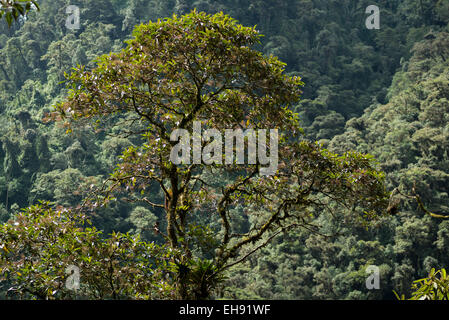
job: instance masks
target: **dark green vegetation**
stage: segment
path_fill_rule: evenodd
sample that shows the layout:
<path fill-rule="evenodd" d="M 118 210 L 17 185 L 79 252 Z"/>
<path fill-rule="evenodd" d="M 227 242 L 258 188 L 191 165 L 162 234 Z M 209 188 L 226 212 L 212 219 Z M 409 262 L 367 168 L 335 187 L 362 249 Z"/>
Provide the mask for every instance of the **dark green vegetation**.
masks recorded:
<path fill-rule="evenodd" d="M 449 223 L 425 214 L 410 197 L 413 185 L 427 208 L 434 213 L 443 214 L 449 211 L 448 189 L 449 181 L 448 139 L 449 79 L 448 1 L 380 1 L 376 3 L 381 9 L 381 30 L 366 30 L 365 25 L 365 8 L 372 3 L 367 1 L 170 1 L 69 1 L 81 8 L 81 29 L 72 31 L 65 28 L 67 1 L 40 1 L 41 11 L 29 13 L 27 21 L 8 27 L 5 21 L 1 23 L 0 46 L 0 218 L 4 222 L 22 207 L 27 207 L 40 199 L 53 201 L 60 205 L 76 207 L 89 192 L 97 187 L 113 169 L 123 149 L 132 145 L 137 153 L 144 140 L 138 135 L 118 135 L 130 125 L 115 114 L 94 125 L 84 120 L 84 112 L 71 128 L 72 134 L 66 134 L 68 127 L 42 121 L 46 112 L 53 112 L 51 106 L 67 97 L 63 74 L 78 64 L 94 67 L 92 59 L 103 53 L 118 52 L 136 24 L 168 16 L 187 13 L 194 8 L 211 13 L 221 11 L 235 18 L 246 27 L 255 25 L 265 36 L 255 48 L 266 54 L 274 54 L 287 63 L 286 72 L 291 76 L 300 75 L 305 83 L 301 102 L 293 105 L 308 139 L 317 140 L 334 152 L 342 153 L 351 150 L 373 154 L 379 161 L 390 190 L 397 188 L 395 199 L 401 202 L 400 209 L 390 208 L 395 215 L 375 221 L 375 226 L 367 229 L 338 207 L 332 206 L 321 216 L 321 209 L 310 209 L 324 236 L 305 228 L 279 234 L 271 243 L 249 257 L 246 263 L 231 268 L 222 290 L 216 291 L 216 296 L 236 298 L 357 299 L 394 299 L 393 289 L 409 296 L 412 280 L 426 276 L 432 268 L 448 267 Z M 170 229 L 163 223 L 166 212 L 160 207 L 130 201 L 118 201 L 96 210 L 89 216 L 95 226 L 106 234 L 116 231 L 140 234 L 144 240 L 162 242 L 162 236 L 153 232 L 154 223 L 159 220 L 163 231 Z M 251 207 L 233 206 L 231 214 L 237 219 L 232 227 L 235 233 L 244 233 L 264 220 L 264 212 L 249 218 L 245 211 L 256 212 L 262 207 Z M 381 272 L 381 290 L 365 289 L 366 265 L 379 265 Z M 234 176 L 223 177 L 210 173 L 206 180 L 216 186 L 237 181 Z M 184 232 L 209 244 L 207 237 L 211 231 L 188 227 Z M 206 274 L 215 268 L 201 259 L 192 269 Z M 145 259 L 132 249 L 129 268 L 133 268 Z M 152 193 L 151 203 L 162 203 L 165 193 Z M 317 152 L 323 157 L 339 168 L 338 160 L 331 155 Z M 204 259 L 213 258 L 197 247 L 192 252 Z M 114 297 L 114 291 L 97 289 L 106 297 Z M 149 129 L 143 123 L 134 125 L 137 131 Z M 179 266 L 169 266 L 167 272 L 179 273 Z M 137 289 L 124 286 L 124 297 Z M 89 266 L 93 271 L 90 279 L 111 275 L 94 274 L 95 268 Z M 58 267 L 53 275 L 61 276 L 65 267 Z M 133 161 L 132 152 L 126 152 L 124 160 Z M 205 224 L 207 216 L 198 214 L 201 223 Z M 218 220 L 210 222 L 213 228 L 221 226 Z M 84 82 L 81 73 L 72 80 Z M 97 261 L 102 262 L 103 253 L 99 249 Z M 310 150 L 307 143 L 302 145 L 302 151 Z M 133 248 L 132 244 L 132 238 L 123 241 Z M 189 293 L 201 298 L 201 291 Z M 100 103 L 97 116 L 103 114 Z M 196 283 L 192 276 L 186 283 Z M 128 194 L 125 189 L 119 199 Z M 144 283 L 149 289 L 153 283 Z"/>
<path fill-rule="evenodd" d="M 412 285 L 412 295 L 408 300 L 449 300 L 449 280 L 447 276 L 446 270 L 443 268 L 437 271 L 433 268 L 432 268 L 427 277 L 422 279 L 415 280 Z M 405 294 L 400 296 L 395 292 L 397 298 L 401 300 L 406 300 Z"/>

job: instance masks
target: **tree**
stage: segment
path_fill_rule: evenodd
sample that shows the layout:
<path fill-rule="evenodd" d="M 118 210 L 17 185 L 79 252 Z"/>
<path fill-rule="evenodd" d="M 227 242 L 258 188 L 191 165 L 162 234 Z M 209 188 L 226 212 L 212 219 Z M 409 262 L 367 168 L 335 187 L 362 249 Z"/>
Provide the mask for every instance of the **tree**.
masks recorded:
<path fill-rule="evenodd" d="M 278 235 L 293 228 L 303 227 L 319 232 L 319 227 L 313 223 L 325 208 L 334 204 L 345 205 L 349 210 L 347 219 L 368 222 L 385 213 L 388 195 L 383 184 L 383 175 L 375 169 L 369 156 L 350 152 L 340 156 L 323 149 L 317 144 L 302 139 L 296 115 L 288 107 L 299 100 L 303 83 L 298 76 L 291 77 L 284 74 L 284 64 L 273 56 L 266 57 L 250 47 L 259 43 L 260 34 L 253 28 L 239 26 L 235 20 L 222 13 L 211 15 L 194 11 L 189 14 L 146 24 L 135 28 L 134 37 L 123 51 L 102 56 L 97 61 L 98 66 L 90 71 L 80 66 L 68 78 L 72 89 L 66 100 L 57 105 L 57 110 L 68 126 L 82 119 L 94 119 L 101 123 L 112 115 L 126 114 L 145 124 L 144 144 L 127 148 L 109 181 L 104 201 L 106 205 L 114 193 L 126 188 L 132 201 L 143 201 L 164 211 L 165 232 L 158 230 L 172 249 L 180 249 L 183 255 L 179 258 L 177 292 L 180 298 L 208 298 L 216 285 L 214 281 L 228 268 L 243 261 Z M 208 165 L 201 161 L 188 164 L 175 164 L 169 156 L 176 145 L 170 135 L 175 129 L 190 129 L 197 120 L 205 127 L 223 132 L 227 129 L 263 129 L 276 128 L 279 132 L 279 152 L 282 156 L 273 175 L 269 175 L 260 158 L 254 164 L 222 163 L 223 156 L 214 151 L 215 165 Z M 244 208 L 244 212 L 252 217 L 252 226 L 243 233 L 236 233 L 232 227 L 232 211 L 240 203 Z M 192 248 L 203 237 L 212 238 L 193 255 Z M 164 203 L 156 202 L 151 196 L 159 191 L 164 194 Z M 93 199 L 89 203 L 98 206 L 98 199 Z M 208 143 L 203 137 L 202 147 Z"/>
<path fill-rule="evenodd" d="M 141 206 L 136 206 L 132 211 L 129 218 L 129 222 L 133 225 L 135 233 L 139 234 L 143 239 L 155 240 L 155 233 L 153 227 L 157 221 L 157 216 L 149 210 Z"/>
<path fill-rule="evenodd" d="M 3 137 L 2 144 L 5 154 L 3 166 L 4 173 L 5 179 L 5 185 L 6 189 L 5 206 L 7 210 L 10 204 L 12 203 L 10 199 L 16 199 L 19 192 L 19 188 L 17 180 L 19 179 L 21 174 L 21 170 L 18 159 L 19 154 L 17 146 L 19 144 L 15 141 L 11 141 L 8 137 Z"/>
<path fill-rule="evenodd" d="M 449 280 L 445 269 L 437 270 L 437 271 L 433 267 L 426 278 L 420 279 L 413 281 L 411 288 L 413 289 L 411 296 L 408 300 L 449 300 Z M 399 294 L 394 291 L 394 292 L 398 300 L 406 300 L 404 293 L 400 297 Z"/>

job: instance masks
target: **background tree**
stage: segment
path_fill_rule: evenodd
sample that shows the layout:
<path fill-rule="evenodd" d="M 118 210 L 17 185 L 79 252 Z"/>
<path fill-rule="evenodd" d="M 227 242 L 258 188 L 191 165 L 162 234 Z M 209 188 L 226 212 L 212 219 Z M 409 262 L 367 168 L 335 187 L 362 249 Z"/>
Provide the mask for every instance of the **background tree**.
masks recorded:
<path fill-rule="evenodd" d="M 448 33 L 447 0 L 423 1 L 425 19 L 415 1 L 378 1 L 382 17 L 380 30 L 367 30 L 364 25 L 366 7 L 372 3 L 366 0 L 322 1 L 318 0 L 264 1 L 205 1 L 187 0 L 182 2 L 188 12 L 196 7 L 209 13 L 223 11 L 246 25 L 255 25 L 266 36 L 254 47 L 266 54 L 279 54 L 286 63 L 285 71 L 289 76 L 300 75 L 305 83 L 301 101 L 293 107 L 309 140 L 316 140 L 338 154 L 351 150 L 374 153 L 392 190 L 400 184 L 408 191 L 417 180 L 417 189 L 426 207 L 436 214 L 449 213 L 447 182 L 447 141 L 444 115 L 447 77 L 447 57 L 444 52 L 444 32 Z M 64 180 L 76 185 L 85 181 L 87 189 L 107 178 L 123 147 L 145 143 L 139 135 L 129 135 L 130 128 L 137 132 L 146 128 L 130 117 L 121 120 L 119 115 L 110 117 L 108 123 L 98 127 L 95 135 L 90 128 L 74 127 L 72 135 L 63 134 L 68 128 L 40 121 L 53 104 L 66 97 L 66 89 L 48 75 L 50 59 L 42 60 L 51 43 L 66 39 L 75 42 L 74 51 L 64 63 L 67 72 L 78 63 L 94 68 L 96 64 L 90 60 L 104 53 L 120 51 L 124 40 L 130 37 L 129 29 L 122 31 L 130 0 L 103 2 L 100 6 L 102 15 L 99 19 L 95 0 L 40 0 L 40 12 L 32 10 L 9 27 L 4 19 L 0 26 L 0 140 L 7 138 L 14 143 L 19 170 L 17 175 L 9 185 L 10 197 L 6 195 L 5 154 L 0 142 L 0 206 L 5 207 L 7 197 L 9 210 L 3 209 L 5 220 L 16 213 L 10 207 L 25 207 L 36 202 L 39 197 L 54 201 L 54 187 L 49 181 L 62 178 L 61 172 L 69 168 L 66 150 L 78 140 L 86 154 L 86 161 L 82 167 L 75 167 L 86 180 L 69 178 L 77 175 L 64 175 Z M 313 278 L 315 273 L 331 270 L 334 280 L 328 288 L 329 297 L 341 299 L 394 299 L 393 288 L 409 296 L 410 281 L 428 276 L 430 264 L 438 270 L 447 266 L 449 262 L 444 244 L 445 222 L 434 218 L 429 221 L 414 199 L 404 198 L 400 210 L 392 217 L 381 221 L 368 230 L 342 223 L 343 219 L 324 219 L 319 222 L 325 229 L 354 236 L 352 240 L 347 237 L 323 238 L 322 247 L 303 245 L 310 236 L 316 242 L 315 234 L 304 230 L 278 235 L 269 245 L 247 258 L 246 262 L 230 268 L 229 281 L 216 297 L 241 298 L 245 297 L 303 299 L 317 299 L 322 277 Z M 143 206 L 157 216 L 162 231 L 166 230 L 163 208 L 153 208 L 150 204 L 120 201 L 125 192 L 106 209 L 98 210 L 91 215 L 93 224 L 106 235 L 113 231 L 134 232 L 135 228 L 128 220 L 135 206 Z M 421 223 L 430 234 L 425 238 L 429 244 L 422 253 L 414 250 L 419 258 L 412 261 L 403 258 L 404 254 L 394 250 L 406 238 L 401 228 L 410 218 L 417 229 Z M 173 15 L 177 0 L 134 0 L 136 25 Z M 22 159 L 28 138 L 17 116 L 23 110 L 29 112 L 37 137 L 36 149 L 40 169 L 29 175 L 33 163 Z M 365 264 L 389 265 L 391 270 L 382 274 L 381 290 L 366 290 L 357 282 Z M 230 210 L 233 220 L 231 224 L 236 233 L 244 233 L 256 219 L 240 205 Z M 318 50 L 317 35 L 323 30 L 330 31 L 329 40 L 338 42 L 338 50 L 331 51 L 330 64 Z M 379 241 L 381 248 L 375 258 L 354 255 L 354 246 L 360 241 Z M 66 8 L 71 3 L 81 8 L 80 30 L 69 30 L 64 26 L 67 18 Z M 65 194 L 61 191 L 61 199 L 70 203 L 81 196 Z M 154 202 L 164 203 L 163 192 L 154 192 Z M 392 277 L 404 283 L 405 291 L 394 287 Z M 224 184 L 219 176 L 209 174 L 206 180 Z M 331 248 L 338 248 L 342 254 L 325 258 Z M 51 173 L 53 178 L 39 179 L 39 175 Z M 5 297 L 7 287 L 2 287 L 0 296 Z M 77 193 L 78 186 L 64 190 Z M 130 141 L 117 142 L 121 137 Z M 41 191 L 46 184 L 49 192 Z M 418 43 L 417 51 L 410 51 Z M 76 38 L 65 38 L 69 33 Z M 109 121 L 117 125 L 112 129 Z"/>

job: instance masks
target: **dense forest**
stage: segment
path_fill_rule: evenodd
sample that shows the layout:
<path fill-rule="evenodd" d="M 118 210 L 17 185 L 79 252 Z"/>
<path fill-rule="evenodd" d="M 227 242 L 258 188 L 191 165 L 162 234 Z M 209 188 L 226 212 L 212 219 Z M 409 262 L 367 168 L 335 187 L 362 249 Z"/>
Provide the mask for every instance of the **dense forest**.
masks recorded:
<path fill-rule="evenodd" d="M 163 190 L 144 198 L 146 188 L 153 190 L 153 185 L 137 180 L 116 191 L 116 199 L 106 198 L 107 205 L 99 207 L 91 195 L 103 188 L 105 179 L 125 179 L 130 166 L 116 164 L 131 163 L 137 166 L 151 159 L 144 146 L 156 147 L 158 142 L 135 132 L 145 132 L 149 125 L 117 110 L 102 110 L 103 104 L 90 102 L 94 111 L 86 111 L 80 90 L 105 92 L 118 83 L 128 90 L 117 70 L 134 70 L 136 59 L 127 47 L 146 42 L 143 35 L 159 32 L 149 22 L 196 12 L 212 14 L 222 12 L 246 27 L 244 40 L 235 36 L 232 50 L 246 58 L 244 66 L 259 63 L 259 56 L 240 51 L 239 42 L 249 43 L 266 57 L 275 56 L 285 63 L 285 78 L 277 73 L 278 59 L 270 58 L 264 62 L 273 67 L 272 86 L 267 90 L 273 97 L 272 104 L 290 102 L 291 110 L 272 110 L 274 124 L 280 127 L 297 128 L 288 112 L 293 111 L 303 132 L 297 146 L 306 154 L 300 161 L 320 161 L 337 170 L 349 162 L 354 172 L 368 172 L 360 181 L 382 181 L 391 196 L 389 206 L 367 225 L 355 217 L 348 208 L 336 205 L 351 200 L 352 193 L 325 184 L 338 183 L 327 176 L 318 195 L 313 191 L 305 203 L 321 203 L 327 196 L 336 202 L 290 210 L 306 210 L 312 219 L 299 228 L 286 227 L 278 221 L 280 231 L 258 248 L 258 242 L 271 234 L 253 236 L 268 214 L 263 201 L 258 198 L 245 207 L 245 202 L 229 205 L 229 215 L 233 217 L 231 228 L 235 234 L 250 234 L 253 246 L 238 254 L 246 258 L 239 263 L 227 263 L 235 257 L 225 251 L 216 253 L 227 270 L 221 279 L 214 279 L 212 294 L 206 289 L 188 289 L 183 281 L 178 296 L 171 294 L 167 283 L 162 298 L 192 297 L 196 298 L 269 299 L 395 299 L 394 291 L 410 297 L 413 280 L 427 277 L 432 268 L 441 269 L 449 266 L 449 221 L 444 219 L 449 210 L 449 2 L 445 0 L 339 0 L 216 0 L 40 0 L 39 11 L 31 10 L 8 25 L 6 20 L 0 21 L 0 220 L 2 224 L 40 215 L 45 226 L 57 215 L 44 200 L 66 208 L 90 207 L 88 218 L 95 229 L 112 238 L 98 247 L 106 253 L 116 238 L 124 237 L 121 241 L 150 250 L 159 260 L 154 265 L 178 271 L 179 265 L 165 265 L 163 248 L 151 244 L 164 244 L 164 234 L 154 229 L 171 230 L 163 207 Z M 214 210 L 213 200 L 202 198 L 200 191 L 178 210 L 191 210 L 190 200 L 204 201 L 204 208 L 195 209 L 195 223 L 178 235 L 179 245 L 199 259 L 194 268 L 217 277 L 214 266 L 207 265 L 214 255 L 207 246 L 214 243 L 214 233 L 227 232 L 207 213 Z M 361 212 L 363 205 L 374 206 L 370 195 L 384 201 L 384 192 L 370 185 L 356 190 L 363 198 L 356 201 L 352 211 Z M 219 175 L 212 169 L 201 173 L 201 178 L 218 190 L 225 184 L 240 181 L 236 174 Z M 250 185 L 245 192 L 262 195 L 289 188 L 280 172 L 278 184 L 261 187 Z M 373 291 L 366 288 L 366 268 L 370 265 L 379 266 L 381 287 Z M 380 29 L 367 29 L 367 7 L 374 4 L 380 8 Z M 174 19 L 160 26 L 169 33 L 165 42 L 177 39 L 176 26 L 190 21 Z M 230 109 L 216 110 L 214 124 L 225 127 L 228 115 L 239 117 Z M 170 79 L 165 84 L 189 99 L 188 89 L 178 88 L 168 66 L 164 73 Z M 1 284 L 0 298 L 9 297 L 13 279 L 6 276 Z M 72 28 L 74 20 L 67 22 L 74 11 L 66 11 L 69 5 L 79 7 L 79 26 Z M 283 91 L 281 85 L 301 87 L 300 100 Z M 68 123 L 61 115 L 68 105 L 76 112 L 75 121 Z M 371 154 L 377 162 L 372 168 L 358 154 Z M 81 235 L 99 241 L 95 232 L 90 229 Z M 284 153 L 286 165 L 295 163 L 295 158 Z M 321 169 L 300 168 L 322 177 Z M 250 78 L 263 76 L 243 68 Z M 264 36 L 256 41 L 251 30 L 256 30 Z M 263 119 L 262 108 L 250 119 Z M 43 297 L 28 290 L 23 297 Z M 96 85 L 90 72 L 105 82 Z M 146 242 L 137 244 L 130 237 L 138 236 Z M 156 281 L 165 281 L 162 273 L 154 276 Z M 168 233 L 172 248 L 178 245 Z M 188 237 L 200 247 L 189 246 Z M 69 228 L 71 223 L 64 221 L 60 227 Z M 137 102 L 145 102 L 146 96 L 142 94 Z M 124 98 L 113 105 L 130 102 Z M 239 241 L 230 245 L 240 250 Z M 347 158 L 336 158 L 337 154 L 347 154 Z M 308 226 L 320 225 L 320 232 Z M 142 263 L 137 252 L 133 259 Z M 137 68 L 133 79 L 141 76 Z M 113 59 L 123 59 L 116 66 Z M 101 96 L 109 102 L 111 95 Z M 125 197 L 133 191 L 137 196 Z M 39 280 L 51 282 L 43 276 Z"/>

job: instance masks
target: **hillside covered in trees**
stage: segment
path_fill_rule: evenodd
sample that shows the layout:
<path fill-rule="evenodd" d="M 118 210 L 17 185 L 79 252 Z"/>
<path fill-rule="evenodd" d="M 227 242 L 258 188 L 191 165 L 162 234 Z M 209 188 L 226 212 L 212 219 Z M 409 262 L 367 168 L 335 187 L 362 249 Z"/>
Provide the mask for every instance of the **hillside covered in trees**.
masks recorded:
<path fill-rule="evenodd" d="M 102 258 L 118 238 L 125 246 L 123 253 L 137 269 L 149 261 L 142 252 L 149 249 L 155 257 L 153 264 L 182 278 L 174 284 L 167 281 L 165 272 L 156 273 L 154 281 L 143 282 L 142 288 L 124 286 L 122 297 L 154 298 L 309 299 L 395 299 L 394 291 L 410 296 L 413 280 L 426 277 L 432 268 L 439 269 L 449 267 L 449 221 L 444 218 L 449 212 L 449 0 L 398 0 L 388 1 L 254 0 L 248 1 L 212 0 L 40 0 L 39 11 L 33 10 L 10 25 L 0 20 L 0 222 L 33 220 L 46 225 L 58 216 L 47 204 L 20 213 L 20 209 L 38 204 L 39 199 L 73 210 L 89 205 L 87 216 L 95 229 L 69 236 L 87 239 L 99 245 L 79 249 L 100 263 L 83 262 L 93 270 L 101 270 Z M 223 103 L 223 110 L 210 104 L 212 126 L 224 129 L 232 116 L 240 122 L 252 121 L 255 128 L 264 128 L 268 120 L 277 127 L 302 132 L 293 141 L 304 156 L 300 157 L 286 146 L 276 181 L 255 181 L 238 189 L 250 179 L 241 178 L 239 169 L 220 176 L 215 170 L 182 171 L 178 177 L 187 181 L 194 175 L 202 186 L 210 187 L 210 199 L 199 191 L 192 196 L 179 192 L 179 203 L 173 205 L 173 215 L 193 210 L 192 225 L 164 218 L 175 198 L 175 189 L 153 191 L 159 180 L 177 178 L 169 166 L 149 183 L 135 178 L 114 189 L 115 198 L 106 198 L 107 206 L 99 206 L 91 196 L 95 190 L 104 190 L 104 179 L 126 180 L 130 170 L 149 170 L 144 161 L 166 167 L 147 150 L 165 151 L 149 133 L 163 140 L 164 130 L 135 104 L 163 105 L 171 94 L 181 98 L 172 100 L 174 111 L 162 106 L 165 123 L 177 123 L 182 101 L 190 102 L 194 88 L 179 82 L 179 51 L 188 57 L 188 36 L 178 32 L 178 26 L 208 40 L 193 42 L 199 48 L 207 42 L 197 65 L 207 65 L 205 57 L 233 52 L 227 58 L 210 64 L 208 89 L 204 97 Z M 218 16 L 210 21 L 223 27 L 213 35 L 192 25 L 196 18 L 208 25 L 207 17 L 175 18 L 166 24 L 157 24 L 158 19 L 189 14 L 194 10 L 211 14 L 222 12 L 249 29 L 235 31 L 229 21 Z M 245 90 L 263 91 L 273 100 L 267 101 L 246 92 L 244 96 L 222 96 L 220 85 L 236 72 L 244 74 Z M 185 261 L 167 265 L 164 241 L 187 252 L 188 259 L 199 258 L 187 269 L 196 271 L 183 279 L 179 269 Z M 302 202 L 286 209 L 285 203 L 299 196 L 290 189 L 290 176 L 312 182 L 307 193 L 301 188 Z M 380 8 L 380 29 L 366 28 L 366 7 L 374 4 Z M 365 284 L 369 264 L 380 267 L 380 289 L 368 290 Z M 271 207 L 261 198 L 278 192 L 284 216 L 269 215 Z M 149 96 L 140 85 L 149 82 L 144 76 L 154 71 L 165 78 L 162 86 L 149 87 Z M 146 64 L 138 60 L 139 54 L 153 55 L 155 62 L 170 56 L 175 67 Z M 79 28 L 68 28 L 68 5 L 79 7 Z M 232 106 L 251 102 L 260 107 L 244 119 Z M 133 295 L 136 290 L 151 290 L 164 282 L 162 296 Z M 245 57 L 241 68 L 217 70 L 237 56 Z M 209 214 L 222 209 L 216 204 L 220 188 L 224 190 L 222 221 Z M 202 271 L 212 283 L 200 283 L 207 288 L 188 287 Z M 241 49 L 247 45 L 286 64 L 283 76 L 281 63 Z M 135 274 L 127 269 L 123 282 L 148 277 L 147 270 Z M 10 297 L 12 278 L 1 283 L 0 298 Z M 379 214 L 366 225 L 357 215 L 375 209 Z M 233 189 L 249 196 L 238 202 L 225 191 Z M 290 109 L 264 109 L 264 104 L 290 104 Z M 257 233 L 269 222 L 276 226 L 272 234 Z M 289 223 L 288 212 L 303 223 L 300 228 L 290 228 L 296 223 Z M 162 38 L 157 46 L 144 40 L 156 34 Z M 113 236 L 104 244 L 94 230 Z M 177 237 L 170 235 L 171 222 L 178 228 Z M 230 50 L 219 51 L 222 37 Z M 265 78 L 270 80 L 268 89 L 258 85 Z M 215 246 L 215 233 L 223 237 L 223 242 Z M 59 227 L 68 229 L 74 225 L 64 220 Z M 378 163 L 371 165 L 370 158 L 359 154 L 371 154 Z M 281 171 L 294 163 L 299 170 Z M 89 297 L 104 298 L 99 289 Z M 95 283 L 94 271 L 84 277 Z M 52 279 L 39 279 L 51 288 Z M 387 200 L 381 181 L 391 194 Z M 63 112 L 74 115 L 67 123 Z M 322 181 L 315 191 L 315 176 Z M 118 82 L 123 93 L 113 91 Z M 156 53 L 163 44 L 167 52 Z M 218 279 L 220 267 L 227 271 Z M 122 103 L 135 107 L 119 109 Z M 257 40 L 255 29 L 264 36 Z M 0 231 L 19 235 L 6 228 Z M 95 92 L 101 99 L 90 99 Z M 151 89 L 163 93 L 153 96 Z M 121 298 L 114 290 L 112 298 Z M 137 235 L 146 242 L 136 242 Z M 226 216 L 233 217 L 228 226 Z M 95 84 L 94 75 L 102 80 Z M 205 206 L 195 207 L 195 201 Z"/>

